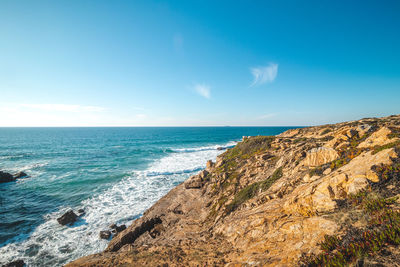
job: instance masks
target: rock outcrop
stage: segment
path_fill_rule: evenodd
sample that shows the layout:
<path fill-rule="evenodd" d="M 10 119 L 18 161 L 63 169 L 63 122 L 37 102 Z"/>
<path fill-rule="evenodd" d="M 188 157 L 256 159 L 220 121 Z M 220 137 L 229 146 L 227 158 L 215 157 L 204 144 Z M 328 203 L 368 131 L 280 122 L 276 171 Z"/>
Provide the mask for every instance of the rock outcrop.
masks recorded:
<path fill-rule="evenodd" d="M 74 266 L 296 266 L 338 262 L 343 265 L 372 263 L 381 266 L 393 266 L 393 261 L 400 265 L 400 253 L 396 253 L 400 237 L 400 116 L 391 116 L 383 119 L 369 118 L 351 122 L 290 130 L 276 136 L 266 136 L 248 137 L 219 156 L 216 162 L 208 161 L 206 169 L 173 189 L 144 213 L 142 217 L 132 222 L 129 227 L 113 237 L 105 251 L 78 259 L 66 266 Z M 370 239 L 381 240 L 372 247 Z"/>
<path fill-rule="evenodd" d="M 77 220 L 79 216 L 75 214 L 73 210 L 69 210 L 61 216 L 62 217 L 57 218 L 58 223 L 62 225 L 67 225 L 72 224 Z"/>
<path fill-rule="evenodd" d="M 1 171 L 0 172 L 0 183 L 10 182 L 15 181 L 15 180 L 14 176 L 9 173 Z"/>
<path fill-rule="evenodd" d="M 111 231 L 107 230 L 103 230 L 105 231 L 100 231 L 99 236 L 101 239 L 109 239 L 111 236 Z"/>
<path fill-rule="evenodd" d="M 25 265 L 24 261 L 22 260 L 18 260 L 11 262 L 2 266 L 3 267 L 24 267 Z"/>
<path fill-rule="evenodd" d="M 26 173 L 21 171 L 14 175 L 11 174 L 6 172 L 0 171 L 0 183 L 3 183 L 16 181 L 16 179 L 25 177 L 29 176 Z"/>

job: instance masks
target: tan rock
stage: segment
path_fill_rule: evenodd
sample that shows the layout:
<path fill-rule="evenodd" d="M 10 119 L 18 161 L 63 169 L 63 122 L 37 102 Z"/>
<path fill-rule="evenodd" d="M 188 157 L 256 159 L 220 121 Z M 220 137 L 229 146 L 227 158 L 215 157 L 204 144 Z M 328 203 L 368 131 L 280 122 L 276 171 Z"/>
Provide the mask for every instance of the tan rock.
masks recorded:
<path fill-rule="evenodd" d="M 385 149 L 373 155 L 369 150 L 364 152 L 339 169 L 326 169 L 321 176 L 309 176 L 310 168 L 324 164 L 336 159 L 338 148 L 348 149 L 350 145 L 348 141 L 350 137 L 361 136 L 371 130 L 370 124 L 377 130 L 371 144 L 386 142 L 382 136 L 387 136 L 387 131 L 383 127 L 391 128 L 400 125 L 400 116 L 393 116 L 382 119 L 367 119 L 333 125 L 290 130 L 282 134 L 272 142 L 271 147 L 257 147 L 258 142 L 252 142 L 252 136 L 245 139 L 252 145 L 246 148 L 245 154 L 235 159 L 228 172 L 223 172 L 221 167 L 230 160 L 224 159 L 224 153 L 217 157 L 216 163 L 208 162 L 206 170 L 189 178 L 183 183 L 174 188 L 144 213 L 142 217 L 133 221 L 131 225 L 112 239 L 106 251 L 79 259 L 67 265 L 68 267 L 85 266 L 287 266 L 299 266 L 299 257 L 304 253 L 321 253 L 319 245 L 326 235 L 340 234 L 346 224 L 356 216 L 363 216 L 362 211 L 357 210 L 350 214 L 347 209 L 337 209 L 337 203 L 353 194 L 367 188 L 371 182 L 378 182 L 380 177 L 371 169 L 373 165 L 392 164 L 392 158 L 399 158 L 394 149 Z M 328 126 L 331 130 L 332 140 L 325 142 L 321 134 Z M 361 227 L 365 225 L 365 221 L 350 221 L 353 226 Z M 235 199 L 237 206 L 228 211 L 227 207 Z M 396 190 L 396 185 L 391 185 L 387 190 Z M 277 170 L 282 170 L 282 175 L 277 178 Z M 276 179 L 272 184 L 268 184 L 268 179 Z M 311 150 L 317 144 L 321 147 Z"/>
<path fill-rule="evenodd" d="M 326 168 L 328 169 L 324 170 L 323 174 L 325 175 L 329 175 L 327 174 L 331 173 L 332 169 L 330 168 Z"/>
<path fill-rule="evenodd" d="M 370 136 L 363 142 L 358 145 L 359 148 L 363 148 L 370 147 L 386 145 L 387 144 L 395 141 L 398 139 L 389 139 L 388 136 L 388 134 L 392 133 L 390 129 L 386 127 L 382 127 L 382 128 L 375 132 Z"/>
<path fill-rule="evenodd" d="M 337 152 L 332 148 L 322 147 L 318 147 L 320 148 L 315 148 L 311 150 L 307 153 L 306 157 L 303 162 L 304 166 L 308 166 L 313 167 L 321 165 L 332 161 L 338 158 L 339 156 Z"/>
<path fill-rule="evenodd" d="M 372 152 L 366 152 L 355 158 L 346 165 L 324 177 L 304 185 L 299 186 L 288 196 L 287 200 L 284 204 L 284 209 L 287 214 L 301 214 L 306 215 L 333 211 L 336 207 L 335 199 L 342 199 L 349 194 L 354 194 L 367 187 L 369 178 L 372 182 L 377 181 L 377 177 L 371 170 L 372 165 L 387 164 L 392 163 L 391 157 L 398 157 L 393 149 L 387 149 L 373 155 Z"/>
<path fill-rule="evenodd" d="M 208 160 L 206 164 L 206 169 L 207 171 L 211 171 L 215 165 L 215 164 L 212 160 Z"/>

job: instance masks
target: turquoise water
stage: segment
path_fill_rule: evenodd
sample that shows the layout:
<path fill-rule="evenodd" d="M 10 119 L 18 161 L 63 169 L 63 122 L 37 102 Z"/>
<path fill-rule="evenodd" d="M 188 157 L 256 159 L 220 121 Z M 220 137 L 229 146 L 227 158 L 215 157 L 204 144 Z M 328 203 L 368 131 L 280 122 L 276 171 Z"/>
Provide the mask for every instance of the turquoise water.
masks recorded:
<path fill-rule="evenodd" d="M 137 128 L 0 128 L 0 170 L 11 172 L 24 171 L 31 177 L 20 179 L 16 182 L 0 184 L 0 265 L 15 259 L 23 259 L 30 266 L 60 266 L 76 258 L 101 251 L 106 247 L 108 241 L 98 239 L 99 231 L 105 229 L 112 223 L 129 224 L 172 188 L 205 167 L 206 160 L 214 159 L 221 151 L 217 147 L 231 147 L 244 136 L 253 135 L 276 135 L 292 127 L 183 127 Z M 75 210 L 82 208 L 87 212 L 73 227 L 60 226 L 55 219 L 71 208 Z"/>

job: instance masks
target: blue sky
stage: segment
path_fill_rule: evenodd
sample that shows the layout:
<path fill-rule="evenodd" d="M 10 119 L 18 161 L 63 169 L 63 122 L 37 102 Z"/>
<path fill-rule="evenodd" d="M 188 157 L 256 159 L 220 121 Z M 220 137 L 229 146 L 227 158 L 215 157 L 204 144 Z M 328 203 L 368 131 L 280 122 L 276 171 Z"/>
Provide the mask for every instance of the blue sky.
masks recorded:
<path fill-rule="evenodd" d="M 0 126 L 171 126 L 258 125 L 313 125 L 400 113 L 400 1 L 143 1 L 114 1 L 88 0 L 43 1 L 1 0 L 0 5 Z"/>

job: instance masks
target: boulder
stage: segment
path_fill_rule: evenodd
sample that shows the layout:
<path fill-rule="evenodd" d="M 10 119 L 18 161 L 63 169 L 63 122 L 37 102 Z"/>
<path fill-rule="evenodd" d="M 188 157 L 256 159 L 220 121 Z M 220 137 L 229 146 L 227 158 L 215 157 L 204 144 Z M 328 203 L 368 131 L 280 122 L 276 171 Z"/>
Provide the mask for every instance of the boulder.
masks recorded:
<path fill-rule="evenodd" d="M 121 232 L 127 228 L 126 225 L 119 225 L 121 226 L 117 226 L 115 229 L 118 233 Z"/>
<path fill-rule="evenodd" d="M 125 245 L 128 244 L 133 244 L 137 238 L 138 238 L 143 234 L 146 232 L 150 232 L 157 224 L 161 224 L 162 220 L 158 217 L 156 217 L 146 220 L 142 219 L 138 221 L 136 221 L 136 227 L 131 225 L 129 229 L 130 229 L 130 231 L 126 231 L 123 233 L 112 239 L 106 250 L 106 251 L 113 252 L 117 251 Z M 138 225 L 138 222 L 142 222 L 140 223 Z"/>
<path fill-rule="evenodd" d="M 25 266 L 25 264 L 23 260 L 17 260 L 15 261 L 14 261 L 4 265 L 1 266 L 3 267 L 21 267 Z"/>
<path fill-rule="evenodd" d="M 198 189 L 202 187 L 203 185 L 202 179 L 198 176 L 194 176 L 190 178 L 185 182 L 185 188 L 188 189 Z"/>
<path fill-rule="evenodd" d="M 71 209 L 61 216 L 62 217 L 57 218 L 58 223 L 62 225 L 73 224 L 77 219 L 78 217 Z"/>
<path fill-rule="evenodd" d="M 24 177 L 27 177 L 28 176 L 25 172 L 21 171 L 22 172 L 18 172 L 18 173 L 14 175 L 15 180 L 16 179 Z"/>
<path fill-rule="evenodd" d="M 11 174 L 6 172 L 0 171 L 0 183 L 11 182 L 16 180 Z"/>
<path fill-rule="evenodd" d="M 199 173 L 199 177 L 203 180 L 205 180 L 209 173 L 207 170 L 203 170 Z"/>
<path fill-rule="evenodd" d="M 99 236 L 101 239 L 109 239 L 111 236 L 111 232 L 108 230 L 103 230 L 105 231 L 100 231 Z"/>
<path fill-rule="evenodd" d="M 110 228 L 115 231 L 111 231 L 114 233 L 118 233 L 126 229 L 126 225 L 121 225 L 119 226 L 115 224 L 112 224 L 111 226 L 110 224 Z"/>

